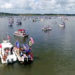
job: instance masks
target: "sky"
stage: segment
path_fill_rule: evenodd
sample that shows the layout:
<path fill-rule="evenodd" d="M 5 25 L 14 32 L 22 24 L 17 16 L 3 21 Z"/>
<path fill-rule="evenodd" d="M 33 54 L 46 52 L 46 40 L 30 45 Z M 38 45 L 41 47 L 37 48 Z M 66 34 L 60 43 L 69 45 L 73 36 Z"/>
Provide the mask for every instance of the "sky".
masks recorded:
<path fill-rule="evenodd" d="M 15 13 L 35 13 L 46 14 L 44 13 L 48 14 L 52 13 L 57 14 L 75 14 L 75 0 L 0 0 L 0 12 Z"/>

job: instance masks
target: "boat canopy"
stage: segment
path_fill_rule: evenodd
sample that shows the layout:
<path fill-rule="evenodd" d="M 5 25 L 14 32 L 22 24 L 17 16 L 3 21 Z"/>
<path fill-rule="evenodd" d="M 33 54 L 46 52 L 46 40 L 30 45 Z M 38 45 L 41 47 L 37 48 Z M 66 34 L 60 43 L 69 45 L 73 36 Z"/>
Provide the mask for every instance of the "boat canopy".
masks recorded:
<path fill-rule="evenodd" d="M 18 31 L 25 31 L 25 29 L 18 29 Z"/>

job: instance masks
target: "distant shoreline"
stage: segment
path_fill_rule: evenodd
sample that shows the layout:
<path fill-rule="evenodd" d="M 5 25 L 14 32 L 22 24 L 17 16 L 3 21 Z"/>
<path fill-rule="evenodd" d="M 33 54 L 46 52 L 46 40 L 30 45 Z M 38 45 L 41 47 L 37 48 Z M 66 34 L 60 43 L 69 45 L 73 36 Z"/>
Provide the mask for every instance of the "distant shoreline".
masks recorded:
<path fill-rule="evenodd" d="M 44 15 L 49 16 L 75 16 L 75 14 L 19 14 L 7 13 L 0 13 L 0 16 L 46 16 Z"/>

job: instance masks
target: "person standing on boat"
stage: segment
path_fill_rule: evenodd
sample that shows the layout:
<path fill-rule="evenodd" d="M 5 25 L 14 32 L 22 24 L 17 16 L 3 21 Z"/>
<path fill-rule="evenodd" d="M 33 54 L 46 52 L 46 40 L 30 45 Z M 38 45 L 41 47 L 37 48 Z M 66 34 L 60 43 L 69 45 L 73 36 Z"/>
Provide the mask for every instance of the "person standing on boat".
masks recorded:
<path fill-rule="evenodd" d="M 11 54 L 13 54 L 13 48 L 15 47 L 12 47 L 11 50 Z"/>
<path fill-rule="evenodd" d="M 26 54 L 26 50 L 28 49 L 27 46 L 28 45 L 23 44 L 23 53 Z"/>
<path fill-rule="evenodd" d="M 26 55 L 30 55 L 31 51 L 31 49 L 30 47 L 27 51 L 26 49 Z"/>
<path fill-rule="evenodd" d="M 5 54 L 8 55 L 9 53 L 9 49 L 5 49 Z"/>
<path fill-rule="evenodd" d="M 20 45 L 18 41 L 16 43 L 16 51 L 19 56 L 20 49 L 19 51 Z"/>
<path fill-rule="evenodd" d="M 25 53 L 23 56 L 24 56 L 24 60 L 27 60 L 28 62 L 28 57 Z"/>
<path fill-rule="evenodd" d="M 20 48 L 20 45 L 18 41 L 16 41 L 16 47 L 19 48 Z"/>
<path fill-rule="evenodd" d="M 22 57 L 24 53 L 23 52 L 24 49 L 22 48 L 20 48 L 20 52 L 19 50 L 20 54 L 21 58 Z"/>

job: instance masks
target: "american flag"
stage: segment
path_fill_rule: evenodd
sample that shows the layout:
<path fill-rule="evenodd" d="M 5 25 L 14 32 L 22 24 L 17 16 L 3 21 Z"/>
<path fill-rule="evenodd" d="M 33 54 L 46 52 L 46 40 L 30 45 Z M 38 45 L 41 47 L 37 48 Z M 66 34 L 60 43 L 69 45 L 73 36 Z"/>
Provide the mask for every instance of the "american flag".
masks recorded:
<path fill-rule="evenodd" d="M 0 48 L 2 48 L 2 45 L 0 43 Z"/>
<path fill-rule="evenodd" d="M 34 44 L 34 40 L 31 36 L 30 39 L 32 43 L 33 44 Z"/>
<path fill-rule="evenodd" d="M 7 35 L 7 39 L 10 40 L 11 36 L 10 38 L 10 35 Z"/>

